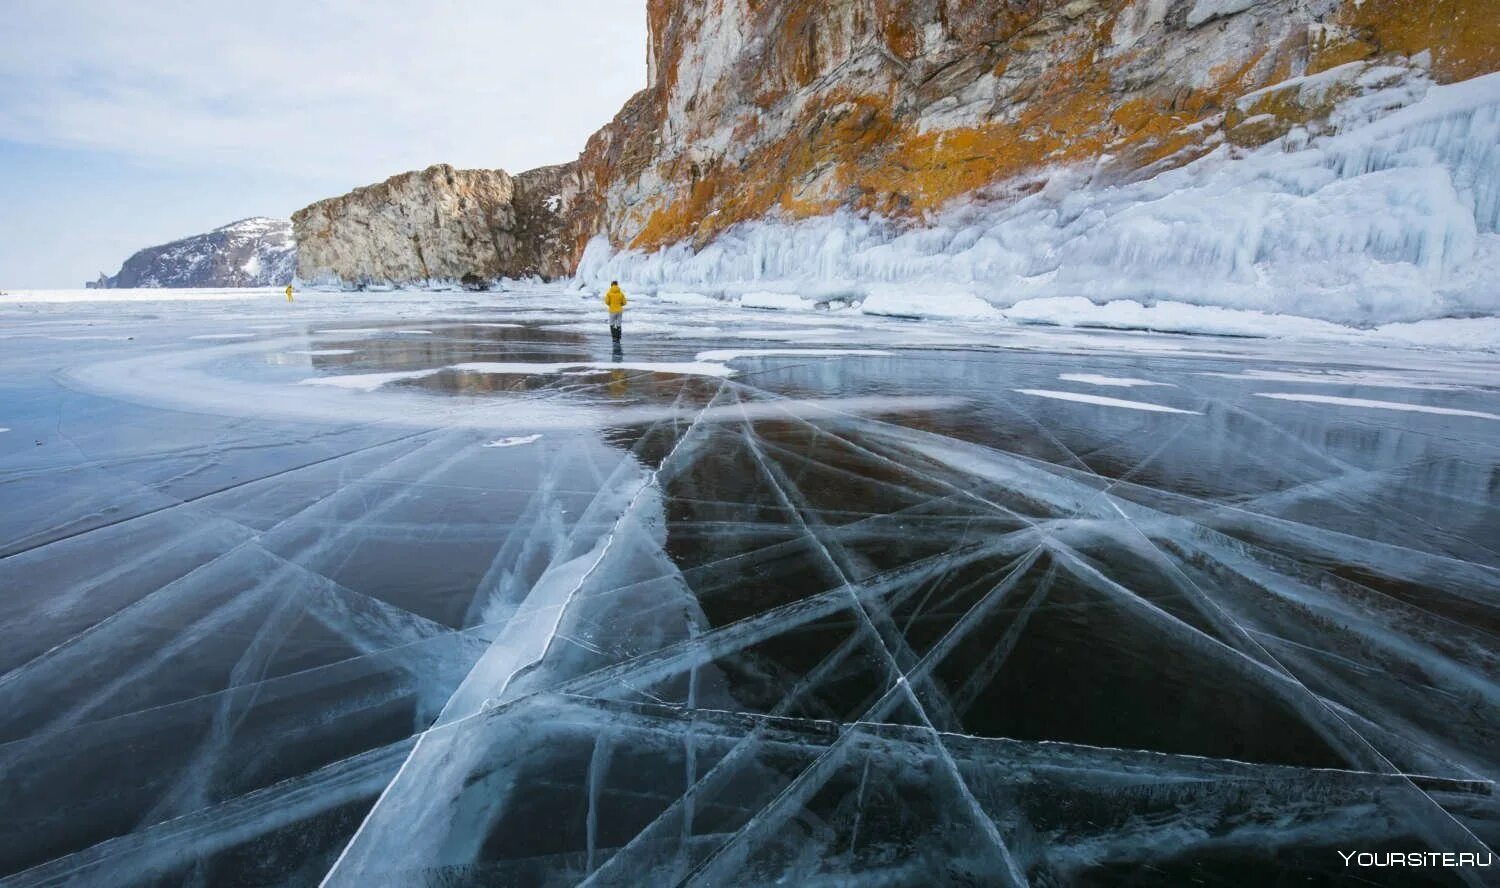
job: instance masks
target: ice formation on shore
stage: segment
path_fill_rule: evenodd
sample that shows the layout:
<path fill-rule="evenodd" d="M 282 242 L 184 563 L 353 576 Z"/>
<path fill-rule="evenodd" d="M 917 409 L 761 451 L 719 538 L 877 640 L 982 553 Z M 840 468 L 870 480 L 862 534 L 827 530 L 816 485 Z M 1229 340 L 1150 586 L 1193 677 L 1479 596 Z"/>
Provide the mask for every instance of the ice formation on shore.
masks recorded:
<path fill-rule="evenodd" d="M 1249 153 L 1222 146 L 1200 160 L 1141 181 L 1099 184 L 1086 168 L 1057 169 L 1038 191 L 1009 202 L 976 202 L 950 208 L 916 229 L 848 213 L 791 223 L 766 220 L 739 225 L 697 252 L 685 243 L 653 253 L 614 252 L 602 238 L 589 245 L 577 277 L 591 285 L 617 278 L 638 289 L 706 292 L 734 299 L 748 292 L 783 291 L 817 301 L 883 299 L 882 285 L 899 284 L 906 298 L 934 315 L 972 316 L 979 300 L 1001 307 L 1037 297 L 1084 297 L 1098 304 L 1114 300 L 1167 301 L 1301 316 L 1362 326 L 1423 319 L 1500 313 L 1500 80 L 1497 73 L 1450 85 L 1431 85 L 1422 74 L 1374 67 L 1353 78 L 1368 90 L 1342 103 L 1329 119 L 1338 134 L 1313 137 L 1303 128 Z M 1322 90 L 1332 72 L 1277 85 L 1278 89 Z"/>

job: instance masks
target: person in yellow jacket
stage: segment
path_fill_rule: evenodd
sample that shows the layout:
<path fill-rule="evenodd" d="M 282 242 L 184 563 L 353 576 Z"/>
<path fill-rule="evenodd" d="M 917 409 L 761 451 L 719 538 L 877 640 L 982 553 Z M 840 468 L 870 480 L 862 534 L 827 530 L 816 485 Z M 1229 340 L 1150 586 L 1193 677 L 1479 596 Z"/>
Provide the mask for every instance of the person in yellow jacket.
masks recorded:
<path fill-rule="evenodd" d="M 621 341 L 623 314 L 627 301 L 625 294 L 619 285 L 618 281 L 612 281 L 609 289 L 604 296 L 603 300 L 609 311 L 609 324 L 612 338 L 616 342 Z"/>

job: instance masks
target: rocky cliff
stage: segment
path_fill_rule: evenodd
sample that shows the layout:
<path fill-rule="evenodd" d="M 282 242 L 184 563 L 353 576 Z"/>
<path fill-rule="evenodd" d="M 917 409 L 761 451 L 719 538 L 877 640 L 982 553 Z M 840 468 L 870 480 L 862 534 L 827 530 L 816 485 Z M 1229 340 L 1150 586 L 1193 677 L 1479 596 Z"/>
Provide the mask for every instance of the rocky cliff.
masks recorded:
<path fill-rule="evenodd" d="M 478 287 L 501 277 L 554 277 L 570 273 L 569 251 L 558 247 L 557 238 L 562 229 L 563 193 L 573 191 L 571 167 L 546 167 L 513 177 L 502 170 L 457 170 L 444 164 L 395 176 L 381 183 L 313 204 L 292 216 L 298 244 L 298 278 L 311 284 L 373 285 L 455 282 Z"/>
<path fill-rule="evenodd" d="M 443 187 L 425 187 L 417 201 L 400 189 L 353 195 L 298 214 L 305 270 L 349 280 L 389 275 L 411 281 L 438 276 L 570 272 L 602 234 L 610 251 L 696 251 L 743 223 L 764 219 L 785 223 L 846 213 L 901 229 L 931 224 L 937 214 L 970 199 L 1000 208 L 1046 191 L 1051 200 L 1085 187 L 1095 194 L 1211 158 L 1233 159 L 1275 142 L 1293 150 L 1421 99 L 1427 88 L 1500 70 L 1500 20 L 1494 0 L 856 0 L 649 0 L 648 86 L 590 140 L 576 163 L 546 171 L 547 183 L 528 204 L 495 185 L 496 212 L 435 197 Z M 416 256 L 415 243 L 454 232 L 462 243 L 437 266 Z M 739 255 L 741 277 L 757 277 L 767 258 L 761 245 Z M 402 218 L 402 226 L 364 233 L 367 215 Z M 1370 262 L 1387 262 L 1386 241 L 1411 238 L 1376 234 Z M 1017 259 L 1012 272 L 1035 276 L 1049 269 Z M 1259 261 L 1253 248 L 1235 274 Z"/>
<path fill-rule="evenodd" d="M 1491 0 L 897 0 L 650 0 L 650 83 L 645 94 L 588 145 L 580 164 L 594 213 L 571 220 L 574 244 L 602 230 L 615 246 L 650 249 L 685 240 L 701 245 L 735 223 L 772 214 L 793 220 L 850 208 L 910 219 L 999 182 L 1026 189 L 1026 178 L 1060 165 L 1090 163 L 1096 178 L 1131 178 L 1190 161 L 1227 142 L 1253 146 L 1327 114 L 1338 93 L 1302 94 L 1293 80 L 1357 61 L 1427 67 L 1436 82 L 1457 81 L 1500 69 L 1500 8 Z"/>
<path fill-rule="evenodd" d="M 291 224 L 285 219 L 251 218 L 229 224 L 210 232 L 139 251 L 128 259 L 113 277 L 102 275 L 88 286 L 92 288 L 125 288 L 248 287 L 285 285 L 293 279 L 296 257 Z"/>

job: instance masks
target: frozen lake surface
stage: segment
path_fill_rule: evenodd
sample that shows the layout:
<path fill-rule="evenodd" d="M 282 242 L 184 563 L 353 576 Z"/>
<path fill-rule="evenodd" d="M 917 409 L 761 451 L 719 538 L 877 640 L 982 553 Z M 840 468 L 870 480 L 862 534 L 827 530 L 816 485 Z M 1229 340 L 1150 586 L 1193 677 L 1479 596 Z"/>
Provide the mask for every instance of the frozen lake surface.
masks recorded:
<path fill-rule="evenodd" d="M 556 885 L 1285 883 L 1348 877 L 1340 851 L 1490 852 L 1500 834 L 1500 361 L 1495 355 L 1243 339 L 969 326 L 636 300 L 615 353 L 594 299 L 537 290 L 510 294 L 320 294 L 123 302 L 0 304 L 0 885 Z M 1412 871 L 1360 870 L 1363 880 L 1411 885 Z M 1459 870 L 1424 870 L 1433 885 L 1460 879 Z"/>

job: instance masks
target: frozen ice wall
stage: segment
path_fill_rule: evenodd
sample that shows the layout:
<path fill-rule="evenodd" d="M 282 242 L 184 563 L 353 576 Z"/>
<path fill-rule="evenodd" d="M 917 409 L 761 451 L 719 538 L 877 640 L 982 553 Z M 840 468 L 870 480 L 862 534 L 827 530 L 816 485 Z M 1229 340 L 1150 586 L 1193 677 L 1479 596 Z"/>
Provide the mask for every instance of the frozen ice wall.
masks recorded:
<path fill-rule="evenodd" d="M 1337 134 L 1314 136 L 1300 128 L 1256 151 L 1238 151 L 1225 146 L 1190 164 L 1135 183 L 1101 184 L 1085 169 L 1055 169 L 1043 188 L 1018 200 L 954 206 L 918 229 L 848 214 L 790 223 L 769 220 L 740 225 L 698 252 L 683 244 L 651 254 L 613 252 L 602 239 L 590 245 L 578 273 L 589 284 L 619 278 L 641 289 L 687 289 L 735 297 L 747 290 L 784 290 L 810 296 L 866 296 L 875 283 L 907 286 L 913 299 L 947 300 L 957 288 L 1001 307 L 1043 296 L 1084 296 L 1098 303 L 1118 299 L 1163 300 L 1300 315 L 1359 325 L 1500 312 L 1500 73 L 1446 86 L 1432 86 L 1420 72 L 1392 78 L 1390 69 L 1375 68 L 1362 77 L 1386 80 L 1338 106 L 1330 121 Z M 1283 87 L 1322 88 L 1313 77 Z"/>

